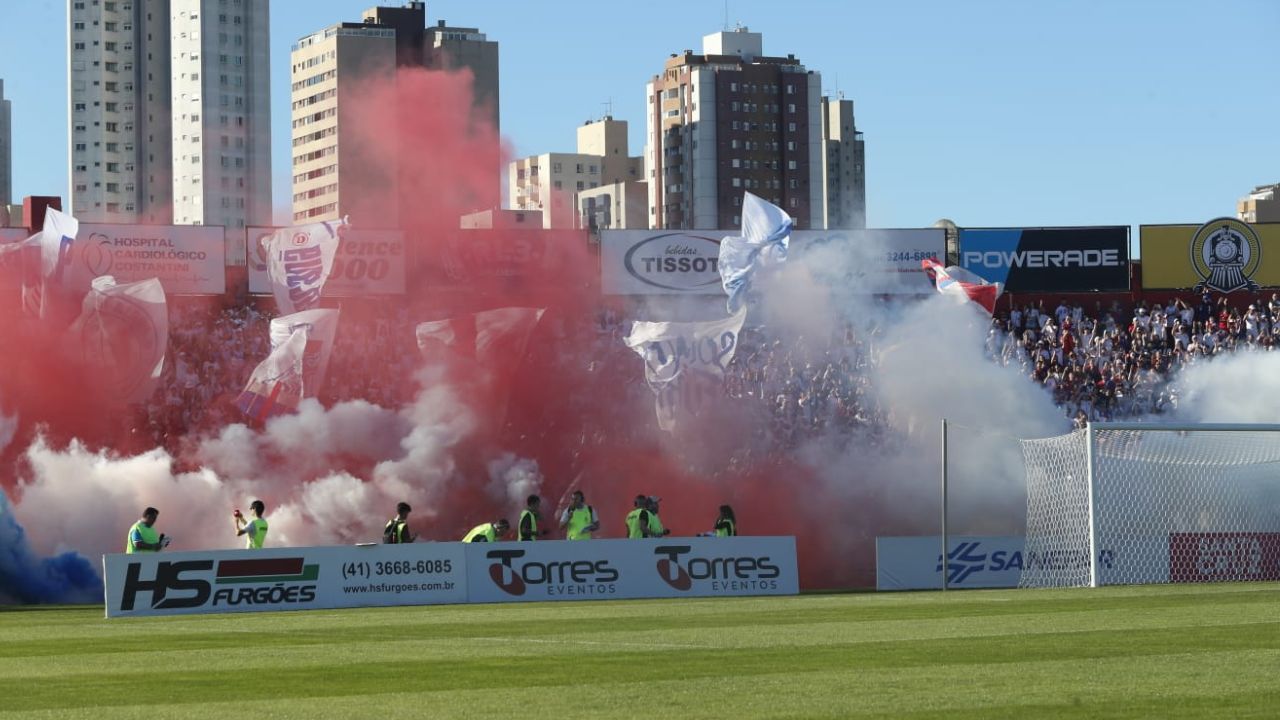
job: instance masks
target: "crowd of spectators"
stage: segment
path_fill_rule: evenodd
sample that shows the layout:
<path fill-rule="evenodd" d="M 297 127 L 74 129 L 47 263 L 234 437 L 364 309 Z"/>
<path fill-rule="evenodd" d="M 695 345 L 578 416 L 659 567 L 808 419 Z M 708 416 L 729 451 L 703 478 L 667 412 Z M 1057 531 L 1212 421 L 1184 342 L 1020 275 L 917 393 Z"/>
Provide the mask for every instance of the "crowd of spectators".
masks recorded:
<path fill-rule="evenodd" d="M 1051 394 L 1066 416 L 1077 422 L 1131 418 L 1166 412 L 1177 407 L 1177 372 L 1218 355 L 1245 349 L 1268 350 L 1280 344 L 1280 294 L 1241 308 L 1205 294 L 1198 302 L 1141 302 L 1125 309 L 1118 302 L 1089 308 L 1071 302 L 1020 304 L 993 317 L 985 348 L 992 362 L 1016 368 Z M 742 416 L 762 419 L 751 426 L 756 434 L 747 445 L 761 453 L 794 446 L 805 437 L 886 433 L 888 409 L 880 405 L 873 384 L 879 328 L 846 325 L 823 337 L 780 334 L 758 326 L 745 328 L 723 381 L 724 402 Z M 579 322 L 552 315 L 528 349 L 528 367 L 569 369 L 581 378 L 576 391 L 556 397 L 537 396 L 537 388 L 516 390 L 539 413 L 530 423 L 542 435 L 574 439 L 570 452 L 601 445 L 639 441 L 653 434 L 656 421 L 639 357 L 623 343 L 630 325 L 619 312 L 607 310 Z M 242 419 L 233 402 L 256 365 L 268 353 L 271 311 L 249 305 L 219 308 L 171 303 L 171 342 L 163 379 L 139 424 L 149 441 L 170 447 L 180 438 Z M 418 388 L 414 376 L 419 357 L 413 335 L 414 312 L 390 305 L 369 314 L 374 321 L 341 323 L 320 400 L 326 404 L 358 399 L 394 409 L 412 401 Z"/>

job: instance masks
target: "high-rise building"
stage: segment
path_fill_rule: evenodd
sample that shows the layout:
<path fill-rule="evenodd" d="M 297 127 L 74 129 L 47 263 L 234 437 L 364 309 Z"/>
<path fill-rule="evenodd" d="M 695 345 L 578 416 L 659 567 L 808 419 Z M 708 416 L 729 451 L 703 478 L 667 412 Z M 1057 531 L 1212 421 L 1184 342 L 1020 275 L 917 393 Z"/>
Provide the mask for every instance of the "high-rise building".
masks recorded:
<path fill-rule="evenodd" d="M 391 78 L 396 67 L 450 70 L 466 67 L 473 76 L 473 110 L 484 112 L 498 130 L 498 42 L 490 41 L 475 28 L 451 28 L 441 22 L 428 29 L 424 2 L 409 2 L 401 7 L 375 6 L 365 11 L 360 22 L 342 22 L 303 38 L 293 46 L 291 55 L 292 107 L 293 217 L 295 221 L 324 221 L 351 214 L 353 221 L 367 224 L 365 218 L 376 217 L 378 226 L 396 226 L 398 222 L 397 168 L 389 168 L 360 146 L 364 140 L 348 130 L 354 124 L 343 119 L 361 108 L 355 103 L 370 78 Z M 394 140 L 379 137 L 380 145 Z"/>
<path fill-rule="evenodd" d="M 739 227 L 743 191 L 749 191 L 785 209 L 795 220 L 797 229 L 822 228 L 825 218 L 822 175 L 823 157 L 820 74 L 806 69 L 796 57 L 764 57 L 762 35 L 740 28 L 731 32 L 719 32 L 704 36 L 702 54 L 673 54 L 647 85 L 646 171 L 649 197 L 649 225 L 654 228 L 710 229 Z"/>
<path fill-rule="evenodd" d="M 1257 186 L 1249 195 L 1239 201 L 1237 207 L 1237 218 L 1250 223 L 1265 223 L 1280 222 L 1280 183 L 1271 185 Z"/>
<path fill-rule="evenodd" d="M 856 129 L 853 102 L 842 98 L 834 99 L 822 97 L 821 104 L 824 150 L 823 159 L 824 227 L 832 229 L 857 229 L 866 227 L 865 174 L 865 150 L 863 134 Z"/>
<path fill-rule="evenodd" d="M 267 0 L 170 0 L 172 175 L 174 223 L 225 226 L 229 233 L 249 225 L 270 225 L 272 218 L 271 188 L 269 11 Z"/>
<path fill-rule="evenodd" d="M 200 224 L 227 227 L 230 235 L 247 225 L 268 224 L 271 219 L 268 0 L 69 0 L 69 72 L 71 187 L 70 208 L 80 219 L 89 221 Z"/>
<path fill-rule="evenodd" d="M 11 202 L 12 194 L 12 136 L 11 113 L 11 101 L 4 98 L 4 92 L 3 79 L 0 79 L 0 206 L 6 206 Z"/>
<path fill-rule="evenodd" d="M 516 160 L 508 165 L 508 200 L 513 210 L 542 211 L 544 228 L 574 228 L 582 226 L 577 194 L 606 185 L 641 181 L 643 160 L 640 156 L 628 156 L 627 123 L 606 115 L 602 120 L 586 123 L 577 129 L 577 153 L 545 153 Z"/>
<path fill-rule="evenodd" d="M 96 222 L 142 222 L 166 224 L 172 222 L 171 111 L 170 70 L 170 9 L 168 0 L 68 0 L 70 210 L 82 220 Z"/>

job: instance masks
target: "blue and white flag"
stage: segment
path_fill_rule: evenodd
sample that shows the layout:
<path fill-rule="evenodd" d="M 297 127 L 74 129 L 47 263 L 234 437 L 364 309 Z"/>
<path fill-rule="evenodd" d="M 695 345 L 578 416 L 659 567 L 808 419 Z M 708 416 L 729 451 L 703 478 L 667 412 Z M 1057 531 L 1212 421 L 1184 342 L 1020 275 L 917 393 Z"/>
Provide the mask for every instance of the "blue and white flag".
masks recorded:
<path fill-rule="evenodd" d="M 324 286 L 332 270 L 341 234 L 348 223 L 344 218 L 338 221 L 282 228 L 262 241 L 268 257 L 267 270 L 280 314 L 286 315 L 318 307 Z"/>
<path fill-rule="evenodd" d="M 24 269 L 23 276 L 22 300 L 24 311 L 34 317 L 45 317 L 49 315 L 51 306 L 49 295 L 58 293 L 69 265 L 79 226 L 78 220 L 72 216 L 47 207 L 42 231 L 22 243 L 23 248 L 30 248 L 23 256 Z"/>
<path fill-rule="evenodd" d="M 318 308 L 272 319 L 269 328 L 271 348 L 275 350 L 288 341 L 295 331 L 302 330 L 307 334 L 303 362 L 303 385 L 305 397 L 316 397 L 323 384 L 334 345 L 340 310 Z"/>
<path fill-rule="evenodd" d="M 93 279 L 90 291 L 84 298 L 81 314 L 68 331 L 69 350 L 94 376 L 95 384 L 103 388 L 114 398 L 126 403 L 144 403 L 151 397 L 161 377 L 168 341 L 168 318 L 166 296 L 161 282 L 154 278 L 137 282 L 118 284 L 113 276 L 106 275 Z"/>
<path fill-rule="evenodd" d="M 302 399 L 304 391 L 303 370 L 308 331 L 300 327 L 291 334 L 289 338 L 273 350 L 254 370 L 245 388 L 236 400 L 236 404 L 244 414 L 260 422 L 274 416 L 295 412 Z"/>
<path fill-rule="evenodd" d="M 624 343 L 644 359 L 646 379 L 655 396 L 655 407 L 660 428 L 672 432 L 683 418 L 696 418 L 723 396 L 723 376 L 737 349 L 739 336 L 746 317 L 746 311 L 741 311 L 725 319 L 699 322 L 664 322 L 636 321 Z"/>
<path fill-rule="evenodd" d="M 744 193 L 741 236 L 725 236 L 719 246 L 719 268 L 724 289 L 728 296 L 727 309 L 730 314 L 736 313 L 743 304 L 751 279 L 757 268 L 781 264 L 786 261 L 790 234 L 795 221 L 782 209 L 751 193 Z"/>

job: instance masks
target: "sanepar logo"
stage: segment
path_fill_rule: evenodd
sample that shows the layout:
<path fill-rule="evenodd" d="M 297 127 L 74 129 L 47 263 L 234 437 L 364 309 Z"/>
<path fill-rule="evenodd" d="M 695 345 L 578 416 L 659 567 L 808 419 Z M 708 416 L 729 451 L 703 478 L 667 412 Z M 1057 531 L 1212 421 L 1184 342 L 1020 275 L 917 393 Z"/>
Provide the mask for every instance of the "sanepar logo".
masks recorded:
<path fill-rule="evenodd" d="M 776 580 L 781 574 L 780 568 L 772 562 L 770 556 L 745 556 L 689 557 L 682 560 L 682 556 L 691 553 L 691 545 L 664 545 L 655 547 L 654 552 L 659 558 L 655 566 L 660 578 L 674 589 L 681 591 L 691 590 L 694 581 L 710 581 L 713 590 L 737 590 L 776 587 Z"/>
<path fill-rule="evenodd" d="M 606 594 L 615 592 L 612 584 L 617 582 L 621 574 L 606 559 L 544 562 L 530 561 L 515 562 L 526 555 L 526 551 L 517 549 L 495 549 L 486 553 L 486 559 L 495 560 L 489 567 L 489 577 L 498 588 L 513 596 L 523 596 L 531 586 L 543 587 L 548 595 Z"/>

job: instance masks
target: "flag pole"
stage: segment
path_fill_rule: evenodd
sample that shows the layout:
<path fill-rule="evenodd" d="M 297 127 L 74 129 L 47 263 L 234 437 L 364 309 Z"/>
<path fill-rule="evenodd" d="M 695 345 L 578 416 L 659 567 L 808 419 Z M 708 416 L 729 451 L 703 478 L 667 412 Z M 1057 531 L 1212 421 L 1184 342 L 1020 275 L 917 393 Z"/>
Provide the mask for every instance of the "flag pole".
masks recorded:
<path fill-rule="evenodd" d="M 944 593 L 948 588 L 948 531 L 947 527 L 948 487 L 948 423 L 945 417 L 941 420 L 941 553 L 940 558 L 942 589 Z"/>

